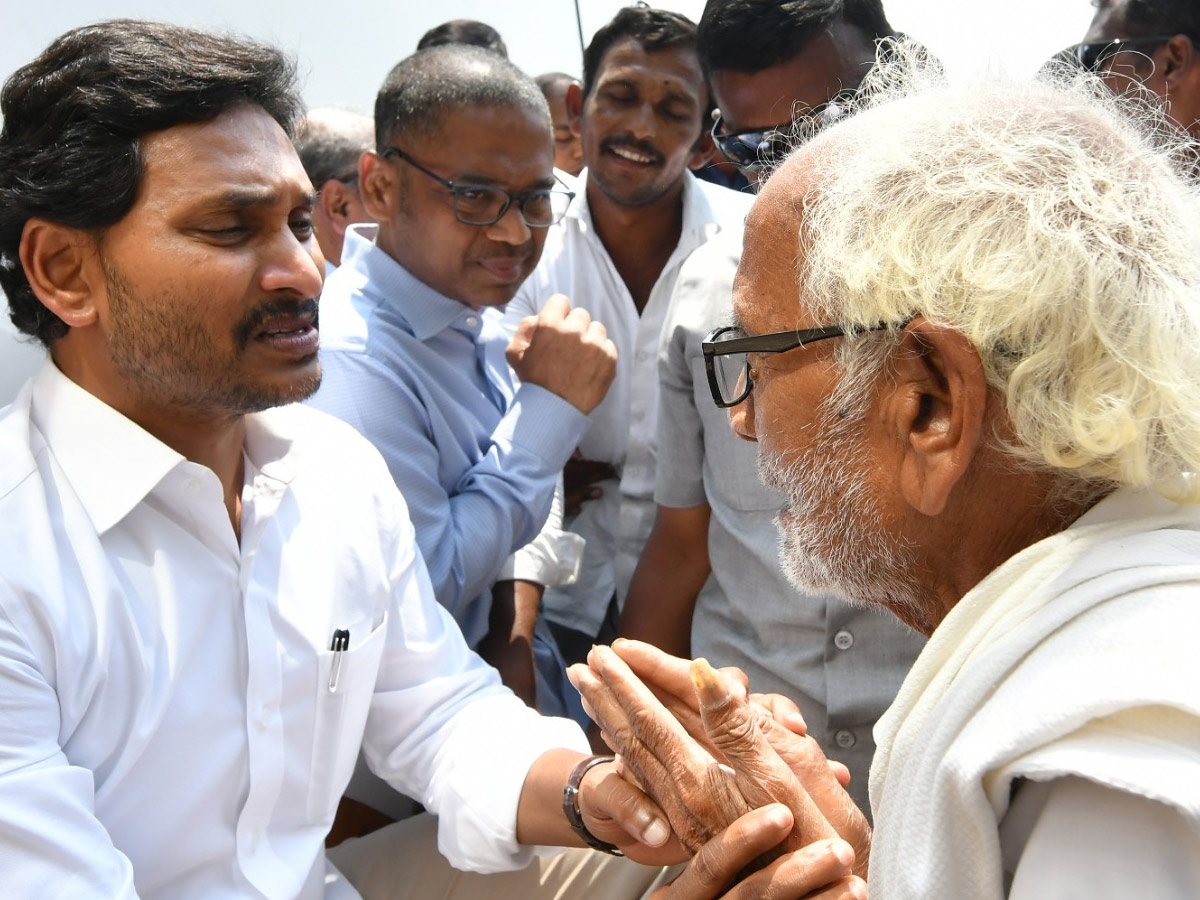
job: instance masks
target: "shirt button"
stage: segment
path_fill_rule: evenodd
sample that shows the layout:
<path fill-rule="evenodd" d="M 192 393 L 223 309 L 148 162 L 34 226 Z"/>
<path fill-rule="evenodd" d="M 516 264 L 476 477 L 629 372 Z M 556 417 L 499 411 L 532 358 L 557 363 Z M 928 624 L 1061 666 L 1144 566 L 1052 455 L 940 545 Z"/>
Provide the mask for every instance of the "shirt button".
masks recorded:
<path fill-rule="evenodd" d="M 477 327 L 479 323 L 479 319 L 475 316 L 471 315 L 466 317 L 464 321 L 469 328 L 473 328 Z"/>
<path fill-rule="evenodd" d="M 848 749 L 856 745 L 857 741 L 856 735 L 850 730 L 843 729 L 836 732 L 835 739 L 837 746 L 843 749 Z"/>
<path fill-rule="evenodd" d="M 848 650 L 854 645 L 854 638 L 852 633 L 846 630 L 839 630 L 834 637 L 834 644 L 837 649 L 842 650 Z"/>
<path fill-rule="evenodd" d="M 260 708 L 257 723 L 261 729 L 265 729 L 270 725 L 271 719 L 271 708 L 269 705 L 265 705 Z"/>

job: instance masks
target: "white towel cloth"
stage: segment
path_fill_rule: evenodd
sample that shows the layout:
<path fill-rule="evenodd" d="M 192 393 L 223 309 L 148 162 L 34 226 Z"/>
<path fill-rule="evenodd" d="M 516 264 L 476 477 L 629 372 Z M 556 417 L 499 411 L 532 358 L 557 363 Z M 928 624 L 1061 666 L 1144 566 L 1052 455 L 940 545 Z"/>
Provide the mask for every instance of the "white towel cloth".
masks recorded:
<path fill-rule="evenodd" d="M 1176 505 L 1145 493 L 1118 491 L 1101 502 L 1065 531 L 1029 547 L 997 568 L 958 603 L 932 636 L 875 732 L 878 749 L 871 773 L 870 790 L 876 825 L 869 876 L 870 897 L 889 900 L 942 898 L 1000 900 L 1005 892 L 998 825 L 1008 807 L 1014 779 L 1045 781 L 1071 774 L 1174 806 L 1200 830 L 1200 508 Z"/>

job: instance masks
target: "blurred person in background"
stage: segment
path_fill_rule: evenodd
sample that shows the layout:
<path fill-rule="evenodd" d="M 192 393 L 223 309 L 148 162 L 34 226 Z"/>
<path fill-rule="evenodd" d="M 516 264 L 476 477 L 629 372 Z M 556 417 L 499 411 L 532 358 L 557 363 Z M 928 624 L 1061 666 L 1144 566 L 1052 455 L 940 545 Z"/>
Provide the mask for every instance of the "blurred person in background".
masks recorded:
<path fill-rule="evenodd" d="M 573 176 L 577 176 L 583 168 L 582 150 L 580 137 L 573 129 L 567 113 L 566 98 L 568 90 L 572 85 L 579 87 L 579 80 L 563 72 L 550 72 L 538 76 L 534 79 L 549 104 L 555 143 L 555 167 Z"/>
<path fill-rule="evenodd" d="M 374 126 L 371 118 L 358 112 L 337 108 L 321 108 L 308 111 L 299 124 L 294 142 L 298 156 L 318 194 L 318 202 L 313 214 L 314 231 L 325 260 L 326 276 L 339 264 L 346 230 L 350 225 L 368 220 L 358 188 L 358 162 L 362 153 L 374 146 Z"/>
<path fill-rule="evenodd" d="M 1143 88 L 1159 99 L 1167 116 L 1194 137 L 1200 136 L 1200 24 L 1200 6 L 1192 0 L 1095 0 L 1096 12 L 1082 42 L 1067 50 L 1065 55 L 1083 67 L 1098 74 L 1119 95 L 1135 87 Z"/>

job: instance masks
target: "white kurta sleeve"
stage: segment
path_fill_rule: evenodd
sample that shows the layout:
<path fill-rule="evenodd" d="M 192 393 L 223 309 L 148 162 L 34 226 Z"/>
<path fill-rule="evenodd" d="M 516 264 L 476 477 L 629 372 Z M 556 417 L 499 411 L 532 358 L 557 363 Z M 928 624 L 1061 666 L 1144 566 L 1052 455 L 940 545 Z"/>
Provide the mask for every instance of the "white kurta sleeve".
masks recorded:
<path fill-rule="evenodd" d="M 411 536 L 411 525 L 405 520 L 399 528 L 394 576 L 395 599 L 389 617 L 389 631 L 362 747 L 373 770 L 403 793 L 417 798 L 439 817 L 439 850 L 458 868 L 484 872 L 518 868 L 527 864 L 534 850 L 516 842 L 516 812 L 522 786 L 532 762 L 549 749 L 565 747 L 588 753 L 584 732 L 570 720 L 544 717 L 529 708 L 500 683 L 498 674 L 467 647 L 451 616 L 434 600 L 425 569 Z"/>
<path fill-rule="evenodd" d="M 1044 784 L 1024 783 L 1001 827 L 1006 876 L 1012 877 L 1008 900 L 1041 900 L 1052 897 L 1086 897 L 1090 900 L 1127 900 L 1131 897 L 1159 900 L 1192 900 L 1200 896 L 1200 830 L 1172 806 L 1076 777 L 1065 777 Z"/>

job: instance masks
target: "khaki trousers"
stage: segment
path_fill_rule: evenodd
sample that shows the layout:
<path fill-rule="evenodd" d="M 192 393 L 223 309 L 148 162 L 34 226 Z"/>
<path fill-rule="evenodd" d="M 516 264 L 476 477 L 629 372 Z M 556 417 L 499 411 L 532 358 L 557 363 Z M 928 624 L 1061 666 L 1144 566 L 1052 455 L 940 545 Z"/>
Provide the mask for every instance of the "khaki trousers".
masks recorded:
<path fill-rule="evenodd" d="M 585 849 L 569 849 L 551 858 L 536 857 L 525 870 L 485 875 L 454 870 L 437 849 L 436 817 L 422 813 L 383 828 L 364 837 L 348 840 L 327 852 L 330 859 L 366 900 L 583 900 L 596 897 L 605 900 L 640 900 L 656 887 L 669 882 L 680 869 L 642 866 L 627 859 Z"/>

